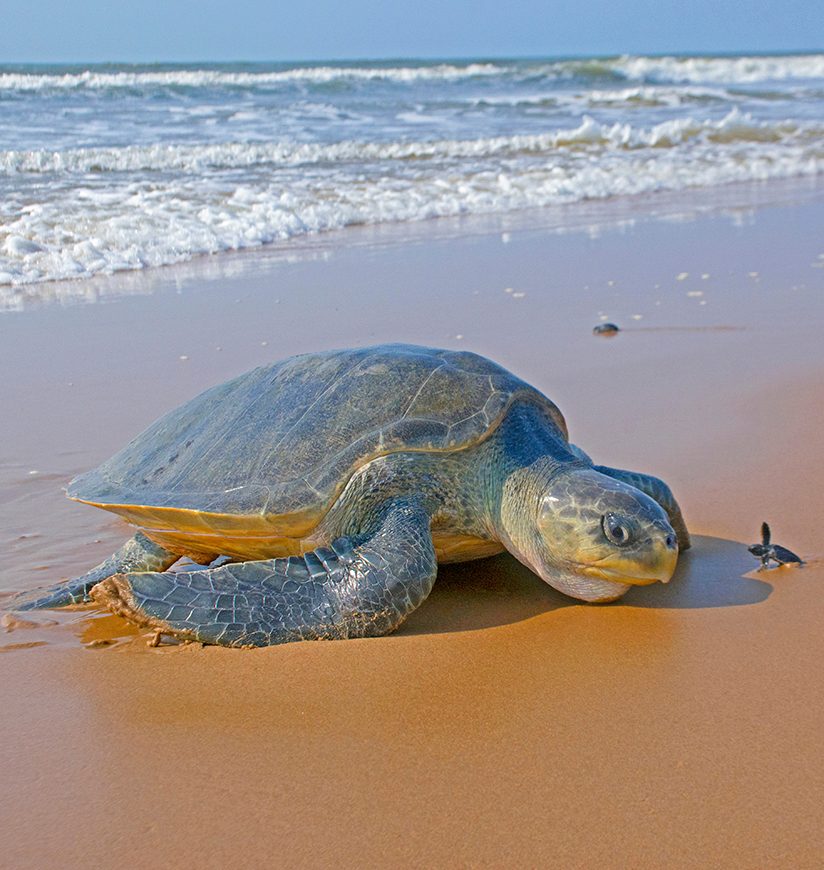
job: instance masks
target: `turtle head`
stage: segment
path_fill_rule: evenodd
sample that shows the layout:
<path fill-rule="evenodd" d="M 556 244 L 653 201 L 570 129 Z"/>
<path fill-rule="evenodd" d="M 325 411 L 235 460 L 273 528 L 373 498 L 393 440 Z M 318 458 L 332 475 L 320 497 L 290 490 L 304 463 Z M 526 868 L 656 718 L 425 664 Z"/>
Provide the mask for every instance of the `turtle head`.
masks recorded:
<path fill-rule="evenodd" d="M 586 601 L 602 602 L 618 599 L 632 586 L 669 581 L 674 571 L 678 555 L 677 537 L 662 507 L 640 490 L 577 463 L 561 465 L 546 457 L 513 473 L 505 483 L 501 518 L 513 553 L 550 585 L 564 593 Z"/>

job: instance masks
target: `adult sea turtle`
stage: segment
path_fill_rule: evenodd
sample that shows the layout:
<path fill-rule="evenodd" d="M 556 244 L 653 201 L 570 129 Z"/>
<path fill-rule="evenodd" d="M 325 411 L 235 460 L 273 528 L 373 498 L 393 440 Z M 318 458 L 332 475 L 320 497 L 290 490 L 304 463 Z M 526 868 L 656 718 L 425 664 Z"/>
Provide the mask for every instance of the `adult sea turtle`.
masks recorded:
<path fill-rule="evenodd" d="M 658 478 L 598 465 L 569 441 L 564 419 L 553 402 L 502 367 L 476 354 L 396 344 L 300 355 L 256 369 L 210 389 L 158 420 L 107 462 L 70 482 L 68 497 L 117 513 L 138 530 L 132 539 L 107 560 L 84 576 L 18 599 L 13 609 L 56 607 L 92 601 L 160 634 L 229 646 L 261 646 L 297 640 L 374 636 L 393 631 L 430 594 L 439 562 L 471 560 L 507 550 L 552 586 L 566 594 L 592 603 L 616 600 L 632 586 L 668 581 L 690 538 L 671 490 Z M 193 570 L 167 571 L 183 555 L 205 565 L 222 556 L 224 564 Z"/>

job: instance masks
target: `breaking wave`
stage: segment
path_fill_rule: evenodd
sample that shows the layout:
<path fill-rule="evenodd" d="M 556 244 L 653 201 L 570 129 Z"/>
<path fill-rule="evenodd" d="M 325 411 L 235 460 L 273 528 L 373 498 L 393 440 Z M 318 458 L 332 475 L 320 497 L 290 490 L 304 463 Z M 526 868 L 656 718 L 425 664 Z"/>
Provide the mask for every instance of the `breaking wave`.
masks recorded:
<path fill-rule="evenodd" d="M 824 54 L 728 57 L 619 57 L 591 59 L 182 66 L 7 67 L 0 69 L 0 95 L 4 109 L 3 149 L 0 153 L 0 284 L 7 287 L 181 262 L 201 254 L 241 249 L 357 224 L 379 224 L 467 214 L 490 214 L 594 199 L 824 173 Z"/>
<path fill-rule="evenodd" d="M 718 121 L 688 118 L 668 121 L 648 127 L 635 127 L 628 123 L 603 124 L 586 115 L 578 126 L 541 135 L 516 135 L 467 140 L 388 142 L 345 141 L 332 144 L 273 142 L 257 143 L 187 144 L 68 149 L 64 151 L 37 150 L 0 152 L 0 173 L 55 173 L 154 172 L 173 170 L 195 173 L 209 169 L 249 168 L 259 166 L 283 166 L 437 160 L 550 155 L 560 150 L 586 147 L 612 149 L 674 148 L 692 141 L 713 142 L 729 145 L 739 142 L 815 141 L 824 135 L 824 125 L 800 124 L 790 121 L 776 123 L 762 122 L 735 109 Z"/>
<path fill-rule="evenodd" d="M 110 70 L 84 69 L 66 72 L 0 71 L 0 91 L 77 90 L 178 88 L 261 88 L 304 83 L 324 85 L 336 82 L 391 82 L 405 84 L 424 82 L 455 82 L 474 78 L 585 79 L 621 79 L 659 83 L 706 83 L 749 84 L 759 82 L 819 79 L 824 77 L 824 54 L 800 54 L 731 57 L 625 56 L 611 58 L 549 61 L 504 61 L 394 65 L 372 64 L 359 66 L 354 64 L 301 65 L 274 69 L 193 69 L 140 67 Z"/>
<path fill-rule="evenodd" d="M 599 123 L 587 116 L 576 127 L 543 135 L 499 137 L 478 140 L 380 143 L 350 142 L 323 145 L 261 144 L 189 145 L 3 153 L 0 158 L 3 173 L 58 174 L 61 180 L 51 195 L 6 217 L 0 239 L 0 284 L 20 284 L 174 263 L 205 253 L 254 247 L 281 239 L 362 224 L 420 220 L 434 217 L 499 212 L 599 198 L 819 173 L 824 171 L 824 126 L 759 122 L 735 110 L 719 121 L 678 119 L 646 127 Z M 67 183 L 71 174 L 80 176 L 80 182 Z"/>

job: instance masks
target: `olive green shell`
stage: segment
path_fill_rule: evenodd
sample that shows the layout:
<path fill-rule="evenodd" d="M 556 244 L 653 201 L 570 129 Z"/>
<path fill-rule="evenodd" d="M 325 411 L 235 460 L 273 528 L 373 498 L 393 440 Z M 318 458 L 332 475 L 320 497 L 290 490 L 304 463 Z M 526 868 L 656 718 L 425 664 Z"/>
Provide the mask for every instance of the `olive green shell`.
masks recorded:
<path fill-rule="evenodd" d="M 256 369 L 210 389 L 162 417 L 99 468 L 73 479 L 67 490 L 71 498 L 116 511 L 133 522 L 169 515 L 187 512 L 255 521 L 278 516 L 304 517 L 306 527 L 329 507 L 354 471 L 373 458 L 400 451 L 443 452 L 467 448 L 493 431 L 513 401 L 522 400 L 540 404 L 565 436 L 567 431 L 560 410 L 539 392 L 498 365 L 476 354 L 396 344 L 300 355 Z"/>

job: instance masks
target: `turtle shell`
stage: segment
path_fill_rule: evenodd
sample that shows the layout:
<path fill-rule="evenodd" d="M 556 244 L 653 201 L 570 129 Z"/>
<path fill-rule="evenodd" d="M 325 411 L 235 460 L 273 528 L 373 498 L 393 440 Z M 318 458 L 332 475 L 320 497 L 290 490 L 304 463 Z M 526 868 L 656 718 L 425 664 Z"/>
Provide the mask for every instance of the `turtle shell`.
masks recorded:
<path fill-rule="evenodd" d="M 72 480 L 67 491 L 70 498 L 119 513 L 132 523 L 150 529 L 232 530 L 250 536 L 268 534 L 275 524 L 288 535 L 301 536 L 311 531 L 357 469 L 374 458 L 396 452 L 446 452 L 464 449 L 489 436 L 514 401 L 523 400 L 541 405 L 566 438 L 566 426 L 558 408 L 542 394 L 495 363 L 476 354 L 395 344 L 301 355 L 258 368 L 208 390 L 162 417 L 100 467 Z"/>

